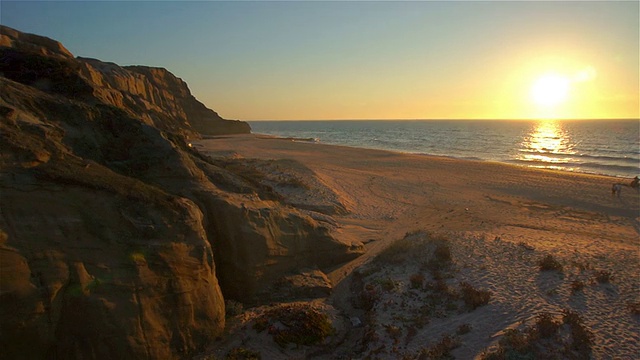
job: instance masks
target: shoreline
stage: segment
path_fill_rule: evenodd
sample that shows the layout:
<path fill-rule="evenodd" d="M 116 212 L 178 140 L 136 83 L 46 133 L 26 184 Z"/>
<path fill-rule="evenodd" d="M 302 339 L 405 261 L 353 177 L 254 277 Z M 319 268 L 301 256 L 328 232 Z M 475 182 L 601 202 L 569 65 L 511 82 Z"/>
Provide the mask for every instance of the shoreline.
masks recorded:
<path fill-rule="evenodd" d="M 319 145 L 340 146 L 356 149 L 362 149 L 386 151 L 402 154 L 415 155 L 431 157 L 437 157 L 469 161 L 475 161 L 492 163 L 496 163 L 534 169 L 556 171 L 564 172 L 574 174 L 582 174 L 609 177 L 615 179 L 628 179 L 630 182 L 632 178 L 626 176 L 602 173 L 581 171 L 575 171 L 551 167 L 538 166 L 521 164 L 519 160 L 514 160 L 504 161 L 488 159 L 483 159 L 475 157 L 459 157 L 451 155 L 441 155 L 419 152 L 410 152 L 398 150 L 370 147 L 364 147 L 351 145 L 328 143 L 324 142 L 320 139 L 316 138 L 303 138 L 287 136 L 282 136 L 260 133 L 252 133 L 248 136 L 255 136 L 256 138 L 275 139 L 314 143 Z M 215 138 L 215 136 L 205 137 L 209 139 Z M 640 174 L 640 167 L 638 170 Z M 246 134 L 242 136 L 247 136 Z"/>
<path fill-rule="evenodd" d="M 638 119 L 627 120 L 563 121 L 537 119 L 505 121 L 478 120 L 444 121 L 427 119 L 412 121 L 362 121 L 340 122 L 334 121 L 310 123 L 301 121 L 285 122 L 281 121 L 261 122 L 251 122 L 252 132 L 288 136 L 316 137 L 333 144 L 344 144 L 360 147 L 376 148 L 415 153 L 423 153 L 467 159 L 477 158 L 530 166 L 556 167 L 569 171 L 632 178 L 640 173 L 640 155 L 637 151 L 638 143 Z"/>
<path fill-rule="evenodd" d="M 547 167 L 532 166 L 515 163 L 518 161 L 504 161 L 476 158 L 462 157 L 458 157 L 451 155 L 439 155 L 426 153 L 412 152 L 408 152 L 396 150 L 368 147 L 363 147 L 339 144 L 326 143 L 319 139 L 315 138 L 290 137 L 259 133 L 249 133 L 251 134 L 212 136 L 203 136 L 202 140 L 212 140 L 218 138 L 222 138 L 243 136 L 254 137 L 258 139 L 283 140 L 285 141 L 300 142 L 329 146 L 342 147 L 356 150 L 372 150 L 407 155 L 423 156 L 427 158 L 438 158 L 485 163 L 492 163 L 529 169 L 565 173 L 609 178 L 613 181 L 624 179 L 629 181 L 623 183 L 631 182 L 632 177 L 620 176 L 610 174 L 574 171 L 562 169 Z"/>
<path fill-rule="evenodd" d="M 370 355 L 382 359 L 394 359 L 420 352 L 443 336 L 454 336 L 457 347 L 450 349 L 452 356 L 463 359 L 478 358 L 487 349 L 498 344 L 507 329 L 523 327 L 544 312 L 558 317 L 567 309 L 578 313 L 593 335 L 592 351 L 595 358 L 630 358 L 640 350 L 640 316 L 628 310 L 640 307 L 640 258 L 640 193 L 625 187 L 619 197 L 611 195 L 611 186 L 616 177 L 531 168 L 509 164 L 400 153 L 389 151 L 305 142 L 273 137 L 261 138 L 252 134 L 196 141 L 196 148 L 208 156 L 256 159 L 281 166 L 278 171 L 289 171 L 309 186 L 302 201 L 307 205 L 340 204 L 347 212 L 331 216 L 337 227 L 336 235 L 344 241 L 363 244 L 366 253 L 352 261 L 324 271 L 333 285 L 331 297 L 309 301 L 330 314 L 337 333 L 318 347 L 278 348 L 266 333 L 256 333 L 251 324 L 266 311 L 264 307 L 250 308 L 230 322 L 229 337 L 212 344 L 211 352 L 221 356 L 238 346 L 257 351 L 267 358 L 309 358 L 332 359 L 328 348 L 349 358 Z M 476 289 L 491 291 L 491 301 L 472 311 L 463 311 L 458 299 L 439 304 L 420 329 L 412 323 L 430 291 L 409 288 L 410 277 L 421 270 L 420 259 L 402 258 L 401 263 L 371 268 L 388 248 L 400 242 L 409 234 L 438 234 L 447 238 L 452 254 L 452 271 L 444 278 L 453 295 L 459 291 L 459 283 L 467 282 Z M 354 306 L 354 274 L 368 274 L 361 280 L 382 296 L 369 313 Z M 563 265 L 563 271 L 539 271 L 537 263 L 548 254 Z M 456 335 L 456 328 L 468 323 L 472 329 L 468 334 Z M 596 280 L 600 273 L 611 275 L 606 283 Z M 282 194 L 285 199 L 297 196 L 284 190 Z M 434 281 L 433 275 L 423 273 L 427 282 Z M 350 322 L 354 317 L 365 324 Z"/>

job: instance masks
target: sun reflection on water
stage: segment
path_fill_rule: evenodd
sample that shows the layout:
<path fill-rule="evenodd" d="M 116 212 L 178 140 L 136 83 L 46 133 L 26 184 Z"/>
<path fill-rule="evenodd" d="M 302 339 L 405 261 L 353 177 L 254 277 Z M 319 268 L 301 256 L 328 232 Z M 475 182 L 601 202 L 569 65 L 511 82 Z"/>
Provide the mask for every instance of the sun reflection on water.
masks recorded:
<path fill-rule="evenodd" d="M 572 159 L 571 155 L 576 153 L 574 150 L 575 144 L 572 143 L 567 133 L 563 128 L 561 121 L 551 120 L 546 120 L 538 122 L 529 134 L 525 136 L 521 145 L 521 156 L 520 160 L 536 163 L 542 167 L 554 168 L 553 164 L 568 164 Z"/>

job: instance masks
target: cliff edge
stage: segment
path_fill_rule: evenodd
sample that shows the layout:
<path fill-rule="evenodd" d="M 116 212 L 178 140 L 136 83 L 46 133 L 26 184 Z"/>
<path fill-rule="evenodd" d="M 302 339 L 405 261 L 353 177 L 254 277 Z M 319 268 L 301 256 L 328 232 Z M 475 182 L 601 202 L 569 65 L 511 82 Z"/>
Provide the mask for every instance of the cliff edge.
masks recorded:
<path fill-rule="evenodd" d="M 124 109 L 133 116 L 141 117 L 145 122 L 163 130 L 193 132 L 192 136 L 202 135 L 218 135 L 250 133 L 250 125 L 241 121 L 224 119 L 196 99 L 191 93 L 186 83 L 164 68 L 156 68 L 141 66 L 122 66 L 88 58 L 76 58 L 59 42 L 42 36 L 26 34 L 2 25 L 0 29 L 2 36 L 0 46 L 3 50 L 2 75 L 12 80 L 35 87 L 46 92 L 61 93 L 68 96 L 85 100 L 89 98 Z"/>
<path fill-rule="evenodd" d="M 27 34 L 2 26 L 0 30 L 0 134 L 2 147 L 0 165 L 0 346 L 6 358 L 145 358 L 156 359 L 189 358 L 222 333 L 225 325 L 225 298 L 244 302 L 269 301 L 269 287 L 284 276 L 304 267 L 321 269 L 360 255 L 362 249 L 338 238 L 332 222 L 285 203 L 278 195 L 258 184 L 243 167 L 226 167 L 188 146 L 189 139 L 205 134 L 250 132 L 247 123 L 224 120 L 193 98 L 184 82 L 163 68 L 123 67 L 93 59 L 76 58 L 58 42 L 38 35 Z"/>

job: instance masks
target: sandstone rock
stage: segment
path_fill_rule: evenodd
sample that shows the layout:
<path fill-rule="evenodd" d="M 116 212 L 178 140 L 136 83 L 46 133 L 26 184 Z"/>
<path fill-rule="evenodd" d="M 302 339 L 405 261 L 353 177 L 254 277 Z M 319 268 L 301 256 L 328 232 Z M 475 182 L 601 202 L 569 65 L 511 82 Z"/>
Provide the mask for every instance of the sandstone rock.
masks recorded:
<path fill-rule="evenodd" d="M 54 41 L 3 27 L 1 47 L 0 91 L 0 204 L 0 348 L 6 358 L 184 358 L 202 349 L 224 330 L 224 296 L 242 301 L 257 301 L 257 297 L 285 274 L 306 267 L 321 268 L 358 256 L 362 250 L 338 239 L 330 217 L 310 217 L 234 171 L 220 167 L 187 145 L 187 136 L 196 136 L 191 120 L 199 116 L 204 123 L 216 117 L 193 98 L 184 82 L 163 69 L 125 68 L 95 60 L 75 59 Z M 237 131 L 236 124 L 223 131 Z"/>
<path fill-rule="evenodd" d="M 280 207 L 272 201 L 247 201 L 241 203 L 228 196 L 210 197 L 204 207 L 209 214 L 216 214 L 211 220 L 209 231 L 217 249 L 215 256 L 219 271 L 218 276 L 226 297 L 247 303 L 270 301 L 265 291 L 284 274 L 307 267 L 327 268 L 352 259 L 362 254 L 362 249 L 351 247 L 333 236 L 329 226 L 322 224 L 295 210 Z"/>
<path fill-rule="evenodd" d="M 115 106 L 126 111 L 132 116 L 141 117 L 146 123 L 166 131 L 180 132 L 188 136 L 250 133 L 250 126 L 244 122 L 224 119 L 198 101 L 191 93 L 186 83 L 165 69 L 140 66 L 121 67 L 115 64 L 87 58 L 75 58 L 62 44 L 46 37 L 23 33 L 2 25 L 0 29 L 0 55 L 4 61 L 0 64 L 0 73 L 12 80 L 52 93 L 62 94 L 86 100 L 90 97 L 102 103 Z"/>
<path fill-rule="evenodd" d="M 49 119 L 42 119 L 41 123 L 22 121 L 25 108 L 13 110 L 17 115 L 14 123 L 2 121 L 1 132 L 7 151 L 1 159 L 2 214 L 0 221 L 3 236 L 0 248 L 1 283 L 0 306 L 0 340 L 4 355 L 10 358 L 80 357 L 89 358 L 178 358 L 201 348 L 224 328 L 224 303 L 217 279 L 210 245 L 202 223 L 203 215 L 194 202 L 174 196 L 132 178 L 121 175 L 98 163 L 81 159 L 69 152 L 63 143 L 64 130 Z M 11 89 L 15 101 L 22 86 L 3 82 L 3 89 Z M 29 92 L 22 101 L 37 98 L 37 92 Z M 45 158 L 38 155 L 42 150 L 50 155 Z"/>
<path fill-rule="evenodd" d="M 72 59 L 73 55 L 60 43 L 47 37 L 24 33 L 13 29 L 6 26 L 0 25 L 0 47 L 7 47 L 16 49 L 23 52 L 35 53 L 43 56 L 65 59 Z"/>

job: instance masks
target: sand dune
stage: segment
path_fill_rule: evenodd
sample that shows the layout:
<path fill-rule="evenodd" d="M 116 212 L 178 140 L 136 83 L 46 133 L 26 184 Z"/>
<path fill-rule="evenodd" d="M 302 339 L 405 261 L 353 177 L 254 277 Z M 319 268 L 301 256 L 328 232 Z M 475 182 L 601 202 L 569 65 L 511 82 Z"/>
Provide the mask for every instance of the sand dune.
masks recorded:
<path fill-rule="evenodd" d="M 205 139 L 195 144 L 199 151 L 215 156 L 240 156 L 246 158 L 293 160 L 311 170 L 319 183 L 311 189 L 319 189 L 307 202 L 340 203 L 348 213 L 333 215 L 343 235 L 366 243 L 367 254 L 327 274 L 334 285 L 334 294 L 321 305 L 331 307 L 335 313 L 336 335 L 325 341 L 328 348 L 274 349 L 249 327 L 238 325 L 227 340 L 211 347 L 219 354 L 239 344 L 262 353 L 269 358 L 334 358 L 417 358 L 444 336 L 451 335 L 457 341 L 450 355 L 460 359 L 472 359 L 498 343 L 507 328 L 524 328 L 543 312 L 559 317 L 564 309 L 578 312 L 592 335 L 591 356 L 598 359 L 633 359 L 640 353 L 640 316 L 637 309 L 640 298 L 640 195 L 633 189 L 623 187 L 621 197 L 611 196 L 611 184 L 621 180 L 607 177 L 532 169 L 501 164 L 359 149 L 251 135 Z M 413 326 L 418 304 L 423 304 L 428 292 L 409 288 L 409 276 L 421 271 L 420 259 L 399 265 L 379 266 L 374 259 L 379 252 L 409 233 L 427 237 L 437 234 L 448 239 L 452 261 L 446 281 L 454 293 L 459 293 L 458 284 L 464 281 L 476 288 L 491 291 L 491 301 L 472 311 L 448 311 L 459 305 L 447 305 L 440 316 L 431 315 L 430 321 L 419 329 Z M 353 307 L 353 271 L 368 273 L 362 280 L 376 286 L 381 298 L 370 313 Z M 563 265 L 562 271 L 540 271 L 538 263 L 545 255 L 551 255 Z M 356 328 L 347 319 L 369 319 L 363 327 Z M 460 336 L 455 329 L 468 323 L 472 330 Z M 366 331 L 376 333 L 375 340 L 363 341 Z M 240 324 L 248 325 L 252 317 L 246 314 Z M 385 281 L 393 283 L 391 288 L 379 288 Z M 427 284 L 431 275 L 425 273 Z"/>

